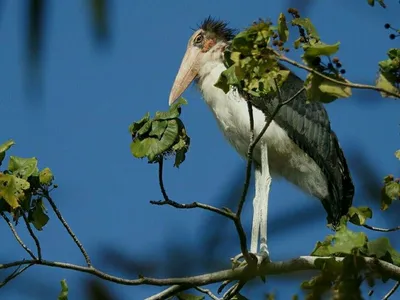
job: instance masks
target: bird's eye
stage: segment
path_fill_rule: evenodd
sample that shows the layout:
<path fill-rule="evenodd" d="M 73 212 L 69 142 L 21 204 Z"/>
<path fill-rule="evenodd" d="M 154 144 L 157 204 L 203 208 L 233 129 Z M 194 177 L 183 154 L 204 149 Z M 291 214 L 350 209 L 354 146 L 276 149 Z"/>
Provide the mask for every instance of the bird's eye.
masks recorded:
<path fill-rule="evenodd" d="M 195 37 L 194 42 L 196 44 L 198 44 L 202 42 L 204 37 L 202 36 L 204 35 L 200 34 L 199 35 Z"/>

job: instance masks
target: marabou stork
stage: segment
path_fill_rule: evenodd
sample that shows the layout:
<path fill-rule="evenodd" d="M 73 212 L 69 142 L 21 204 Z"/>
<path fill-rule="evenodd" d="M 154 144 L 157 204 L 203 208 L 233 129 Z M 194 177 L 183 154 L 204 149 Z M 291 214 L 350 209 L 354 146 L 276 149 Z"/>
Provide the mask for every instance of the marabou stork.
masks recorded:
<path fill-rule="evenodd" d="M 354 188 L 345 157 L 335 134 L 331 129 L 329 118 L 323 105 L 318 102 L 306 103 L 306 95 L 304 90 L 298 97 L 280 109 L 256 147 L 253 155 L 255 171 L 255 196 L 253 202 L 253 217 L 250 252 L 270 259 L 267 244 L 267 219 L 268 199 L 271 177 L 283 177 L 309 194 L 320 199 L 327 213 L 327 222 L 335 227 L 339 224 L 341 216 L 346 215 L 352 203 Z M 229 28 L 225 22 L 207 17 L 189 40 L 184 57 L 170 93 L 169 101 L 170 105 L 182 94 L 194 79 L 197 84 L 204 99 L 213 113 L 225 137 L 242 156 L 246 157 L 250 139 L 250 128 L 248 108 L 245 98 L 253 104 L 254 131 L 257 136 L 278 104 L 279 99 L 258 97 L 240 94 L 233 88 L 226 94 L 220 89 L 214 86 L 220 75 L 226 68 L 224 64 L 224 53 L 234 36 L 235 31 Z M 288 99 L 303 87 L 303 81 L 291 72 L 288 79 L 281 88 L 282 99 Z"/>

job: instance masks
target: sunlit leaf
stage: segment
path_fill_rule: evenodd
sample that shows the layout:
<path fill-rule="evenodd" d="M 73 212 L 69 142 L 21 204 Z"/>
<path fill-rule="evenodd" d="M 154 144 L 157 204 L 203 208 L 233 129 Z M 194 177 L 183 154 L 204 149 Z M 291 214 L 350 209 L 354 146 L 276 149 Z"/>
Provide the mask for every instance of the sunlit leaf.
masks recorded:
<path fill-rule="evenodd" d="M 20 202 L 24 196 L 24 190 L 29 189 L 30 185 L 25 179 L 19 178 L 13 175 L 0 173 L 0 198 L 2 198 L 10 205 L 12 209 L 14 209 L 20 206 Z"/>
<path fill-rule="evenodd" d="M 45 168 L 39 172 L 39 181 L 40 183 L 48 186 L 49 185 L 51 185 L 54 178 L 54 177 L 50 169 L 49 168 Z"/>
<path fill-rule="evenodd" d="M 338 84 L 334 82 L 324 79 L 319 86 L 320 91 L 323 93 L 328 94 L 337 98 L 347 98 L 351 96 L 352 94 L 351 88 L 347 86 Z"/>
<path fill-rule="evenodd" d="M 282 13 L 280 13 L 278 20 L 278 31 L 279 37 L 281 41 L 285 42 L 288 40 L 289 34 L 289 30 L 287 26 L 286 19 L 285 15 Z"/>
<path fill-rule="evenodd" d="M 63 279 L 63 281 L 62 279 L 60 283 L 61 285 L 61 291 L 58 297 L 58 300 L 68 300 L 68 293 L 69 289 L 67 283 L 65 279 Z"/>
<path fill-rule="evenodd" d="M 348 214 L 350 218 L 349 221 L 357 225 L 361 225 L 365 224 L 366 220 L 372 218 L 372 210 L 368 207 L 363 206 L 359 207 L 350 207 Z"/>
<path fill-rule="evenodd" d="M 395 250 L 392 246 L 388 238 L 386 237 L 381 237 L 375 240 L 367 242 L 367 248 L 366 252 L 364 249 L 364 253 L 368 256 L 375 257 L 382 260 L 392 263 L 398 266 L 400 265 L 400 253 Z"/>
<path fill-rule="evenodd" d="M 395 157 L 399 159 L 400 161 L 400 150 L 397 150 L 395 153 Z"/>
<path fill-rule="evenodd" d="M 309 18 L 296 18 L 291 21 L 293 25 L 298 25 L 303 27 L 306 31 L 308 35 L 315 39 L 319 40 L 319 36 L 317 32 L 317 31 Z"/>
<path fill-rule="evenodd" d="M 0 145 L 0 166 L 2 162 L 4 160 L 6 151 L 12 146 L 16 143 L 12 140 L 9 140 Z"/>
<path fill-rule="evenodd" d="M 304 55 L 309 57 L 324 56 L 329 56 L 334 54 L 339 50 L 339 46 L 340 44 L 338 41 L 336 44 L 330 45 L 325 44 L 321 43 L 317 43 L 313 45 L 304 47 L 304 51 L 305 51 Z"/>
<path fill-rule="evenodd" d="M 394 178 L 392 177 L 391 176 L 391 181 L 389 175 L 385 180 L 384 186 L 381 191 L 381 210 L 385 210 L 391 205 L 392 201 L 393 201 L 399 198 L 400 194 L 400 184 L 392 179 Z"/>
<path fill-rule="evenodd" d="M 29 158 L 24 158 L 20 157 L 10 156 L 8 167 L 9 172 L 10 171 L 14 173 L 13 174 L 24 179 L 26 179 L 33 174 L 38 172 L 37 164 L 38 162 L 36 158 L 35 157 Z"/>
<path fill-rule="evenodd" d="M 379 88 L 381 88 L 389 92 L 396 93 L 400 93 L 399 89 L 398 89 L 387 79 L 388 78 L 381 73 L 380 73 L 376 82 L 376 86 Z M 382 97 L 386 97 L 397 98 L 395 97 L 390 95 L 385 92 L 381 92 Z"/>

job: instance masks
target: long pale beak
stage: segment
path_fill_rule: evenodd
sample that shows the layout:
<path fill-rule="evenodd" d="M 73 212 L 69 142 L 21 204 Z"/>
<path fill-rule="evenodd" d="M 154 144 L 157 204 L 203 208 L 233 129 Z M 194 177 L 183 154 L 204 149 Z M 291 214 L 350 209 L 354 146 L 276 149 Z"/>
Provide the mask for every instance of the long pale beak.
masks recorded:
<path fill-rule="evenodd" d="M 198 73 L 200 60 L 202 53 L 200 48 L 196 47 L 190 46 L 187 50 L 182 61 L 180 68 L 176 77 L 170 93 L 169 101 L 169 105 L 176 101 L 187 88 L 194 79 Z"/>

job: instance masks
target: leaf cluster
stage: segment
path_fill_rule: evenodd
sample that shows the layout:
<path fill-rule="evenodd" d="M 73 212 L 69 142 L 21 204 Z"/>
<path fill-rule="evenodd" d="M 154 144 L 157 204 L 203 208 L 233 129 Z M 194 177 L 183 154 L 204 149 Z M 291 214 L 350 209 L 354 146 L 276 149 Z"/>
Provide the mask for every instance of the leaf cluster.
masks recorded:
<path fill-rule="evenodd" d="M 132 136 L 132 142 L 130 147 L 132 155 L 138 158 L 142 158 L 147 157 L 149 163 L 157 162 L 164 157 L 174 155 L 175 159 L 174 166 L 178 167 L 184 160 L 190 144 L 190 139 L 183 123 L 179 118 L 181 111 L 181 105 L 187 104 L 186 100 L 180 97 L 174 104 L 170 106 L 169 110 L 165 112 L 156 112 L 155 117 L 151 120 L 149 112 L 140 120 L 131 124 L 129 130 Z"/>
<path fill-rule="evenodd" d="M 400 48 L 391 48 L 387 53 L 388 59 L 379 62 L 379 73 L 377 81 L 377 86 L 385 89 L 386 90 L 391 91 L 395 93 L 400 93 Z M 391 97 L 382 91 L 381 95 L 384 97 Z"/>
<path fill-rule="evenodd" d="M 254 96 L 276 95 L 276 82 L 280 88 L 288 78 L 290 72 L 278 62 L 283 54 L 283 50 L 289 51 L 289 48 L 285 48 L 289 38 L 289 30 L 285 15 L 281 13 L 278 19 L 277 26 L 273 26 L 271 22 L 260 20 L 234 37 L 224 54 L 224 59 L 227 69 L 221 75 L 215 86 L 220 88 L 226 93 L 233 87 L 240 91 L 244 91 Z M 290 24 L 299 29 L 299 36 L 293 43 L 293 49 L 303 49 L 302 58 L 305 64 L 322 74 L 337 81 L 346 82 L 340 73 L 340 68 L 336 68 L 330 61 L 332 56 L 339 50 L 340 43 L 330 45 L 322 42 L 317 31 L 309 18 L 300 18 L 297 13 Z M 351 89 L 313 73 L 309 73 L 304 84 L 306 88 L 308 101 L 330 102 L 339 98 L 346 98 L 351 96 Z M 322 60 L 325 56 L 329 62 L 324 64 Z"/>
<path fill-rule="evenodd" d="M 16 222 L 22 214 L 26 214 L 28 221 L 34 225 L 37 230 L 41 230 L 47 223 L 49 219 L 43 201 L 43 191 L 47 191 L 52 184 L 54 179 L 52 172 L 48 167 L 41 170 L 38 169 L 38 161 L 35 157 L 25 158 L 10 155 L 7 169 L 0 171 L 0 212 L 5 212 L 10 213 Z M 7 151 L 15 144 L 12 139 L 0 145 L 0 166 L 3 162 Z"/>
<path fill-rule="evenodd" d="M 373 287 L 377 279 L 387 282 L 388 278 L 378 270 L 372 270 L 367 268 L 363 257 L 370 257 L 379 259 L 400 267 L 400 253 L 393 248 L 388 238 L 382 237 L 370 241 L 365 233 L 353 231 L 348 228 L 348 221 L 361 227 L 365 224 L 367 219 L 372 218 L 372 210 L 367 207 L 351 207 L 347 216 L 342 217 L 341 223 L 338 231 L 333 234 L 326 237 L 324 241 L 317 243 L 311 255 L 324 257 L 331 256 L 332 259 L 316 260 L 316 265 L 321 271 L 321 273 L 307 281 L 303 282 L 302 287 L 305 291 L 308 299 L 320 299 L 324 293 L 331 292 L 334 299 L 345 299 L 346 296 L 351 295 L 355 297 L 354 299 L 362 299 L 361 292 L 361 285 L 364 281 L 371 287 Z M 344 257 L 343 261 L 337 261 L 334 257 Z"/>

